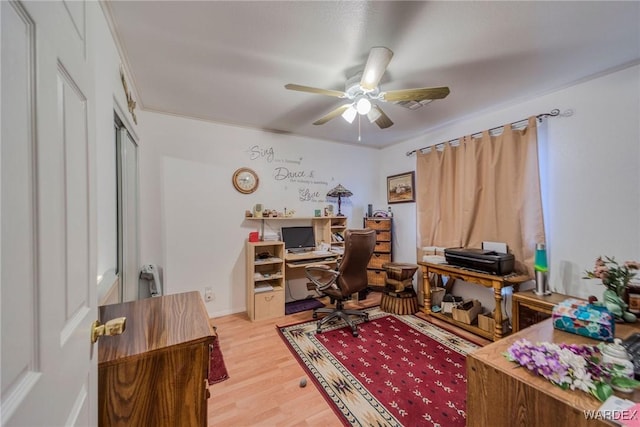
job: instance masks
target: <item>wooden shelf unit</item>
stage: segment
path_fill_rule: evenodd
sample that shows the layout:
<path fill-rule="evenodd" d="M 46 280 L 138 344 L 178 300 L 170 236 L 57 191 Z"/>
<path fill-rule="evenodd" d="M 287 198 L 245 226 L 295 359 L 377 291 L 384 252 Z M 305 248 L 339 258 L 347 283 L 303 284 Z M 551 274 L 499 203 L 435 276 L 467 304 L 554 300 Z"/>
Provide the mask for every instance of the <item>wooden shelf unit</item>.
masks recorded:
<path fill-rule="evenodd" d="M 311 222 L 313 227 L 317 246 L 321 243 L 327 243 L 331 245 L 331 248 L 343 247 L 344 242 L 336 241 L 332 238 L 334 233 L 338 234 L 344 238 L 344 232 L 347 228 L 347 216 L 326 216 L 324 217 L 274 217 L 258 218 L 250 217 L 244 219 L 254 221 L 260 221 L 260 238 L 264 238 L 264 223 L 267 221 L 274 221 L 278 222 L 287 221 L 304 221 Z"/>
<path fill-rule="evenodd" d="M 528 281 L 530 277 L 523 275 L 518 275 L 500 276 L 469 270 L 446 264 L 435 264 L 424 262 L 418 262 L 422 267 L 423 276 L 424 304 L 423 310 L 425 313 L 478 335 L 494 341 L 499 340 L 509 332 L 503 330 L 503 316 L 501 304 L 503 299 L 501 290 L 505 287 L 513 286 L 515 292 L 517 292 L 521 283 Z M 454 320 L 452 316 L 443 313 L 431 311 L 431 284 L 429 278 L 430 274 L 449 277 L 447 288 L 448 289 L 452 286 L 454 279 L 459 279 L 469 283 L 476 284 L 493 289 L 495 302 L 495 327 L 494 331 L 488 332 L 479 328 L 478 326 L 467 324 Z"/>
<path fill-rule="evenodd" d="M 393 261 L 392 244 L 392 218 L 365 217 L 363 223 L 364 227 L 376 230 L 376 245 L 372 256 L 367 267 L 367 272 L 369 287 L 378 290 L 384 289 L 386 284 L 386 273 L 382 266 L 383 264 Z"/>
<path fill-rule="evenodd" d="M 277 241 L 265 241 L 263 242 L 246 242 L 246 279 L 247 313 L 251 321 L 260 320 L 284 315 L 285 291 L 285 260 L 284 243 Z M 264 291 L 256 291 L 261 285 L 270 286 L 274 289 Z M 268 254 L 268 258 L 261 258 L 261 254 Z"/>
<path fill-rule="evenodd" d="M 329 225 L 330 229 L 330 241 L 331 249 L 338 248 L 344 248 L 344 233 L 347 228 L 347 218 L 343 216 L 341 217 L 330 217 L 330 221 Z M 342 240 L 339 239 L 334 236 L 340 236 Z"/>

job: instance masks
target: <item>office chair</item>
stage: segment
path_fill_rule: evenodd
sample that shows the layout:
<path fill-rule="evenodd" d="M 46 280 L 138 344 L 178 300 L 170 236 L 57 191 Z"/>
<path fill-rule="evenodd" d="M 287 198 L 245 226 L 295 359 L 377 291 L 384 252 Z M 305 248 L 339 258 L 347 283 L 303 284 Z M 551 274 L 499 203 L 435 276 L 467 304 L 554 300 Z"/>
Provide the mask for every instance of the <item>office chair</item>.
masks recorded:
<path fill-rule="evenodd" d="M 318 313 L 330 313 L 317 322 L 317 333 L 320 333 L 323 325 L 337 318 L 341 318 L 351 327 L 353 336 L 358 337 L 357 327 L 350 316 L 361 316 L 368 322 L 368 314 L 364 311 L 344 309 L 344 302 L 350 298 L 352 294 L 362 291 L 368 286 L 367 265 L 374 251 L 376 240 L 376 232 L 372 229 L 349 229 L 345 231 L 344 253 L 336 270 L 332 270 L 328 265 L 320 265 L 306 266 L 305 271 L 306 275 L 315 285 L 318 292 L 330 297 L 332 301 L 336 301 L 335 308 L 319 308 L 313 311 L 313 319 L 317 318 Z"/>

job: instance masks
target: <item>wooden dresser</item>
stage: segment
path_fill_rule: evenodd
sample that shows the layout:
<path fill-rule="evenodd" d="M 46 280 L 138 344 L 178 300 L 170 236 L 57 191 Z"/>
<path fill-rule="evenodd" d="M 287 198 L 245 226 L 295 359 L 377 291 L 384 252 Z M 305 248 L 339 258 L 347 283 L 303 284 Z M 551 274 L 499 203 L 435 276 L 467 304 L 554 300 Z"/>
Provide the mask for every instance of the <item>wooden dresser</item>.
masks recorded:
<path fill-rule="evenodd" d="M 367 267 L 368 284 L 372 289 L 381 290 L 385 289 L 386 275 L 385 271 L 381 266 L 386 263 L 392 262 L 392 218 L 386 218 L 368 217 L 364 219 L 364 227 L 376 230 L 376 245 L 372 256 Z"/>
<path fill-rule="evenodd" d="M 184 293 L 144 299 L 136 301 L 99 307 L 99 320 L 103 323 L 117 317 L 126 317 L 126 328 L 121 336 L 100 337 L 98 349 L 98 380 L 99 426 L 207 426 L 207 383 L 210 348 L 215 336 L 209 324 L 207 312 L 199 291 Z"/>

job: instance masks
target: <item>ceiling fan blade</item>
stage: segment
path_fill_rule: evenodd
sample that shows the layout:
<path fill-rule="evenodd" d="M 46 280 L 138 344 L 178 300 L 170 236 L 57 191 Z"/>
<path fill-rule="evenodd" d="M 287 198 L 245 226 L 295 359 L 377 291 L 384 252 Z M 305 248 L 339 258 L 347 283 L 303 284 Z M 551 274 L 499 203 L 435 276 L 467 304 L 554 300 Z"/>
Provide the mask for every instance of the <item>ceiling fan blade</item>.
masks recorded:
<path fill-rule="evenodd" d="M 385 47 L 373 47 L 370 51 L 368 59 L 364 69 L 360 84 L 361 87 L 366 90 L 372 90 L 376 88 L 386 69 L 390 61 L 393 56 L 393 52 L 389 49 Z"/>
<path fill-rule="evenodd" d="M 346 111 L 350 106 L 350 104 L 345 104 L 333 110 L 326 115 L 319 119 L 312 124 L 316 125 L 321 125 L 340 115 Z"/>
<path fill-rule="evenodd" d="M 385 129 L 393 125 L 394 124 L 390 119 L 379 106 L 378 107 L 377 105 L 373 107 L 380 113 L 380 115 L 375 121 L 375 122 L 381 129 Z"/>
<path fill-rule="evenodd" d="M 384 101 L 392 102 L 399 101 L 419 101 L 427 99 L 441 99 L 446 97 L 450 92 L 449 87 L 436 87 L 432 88 L 419 88 L 389 91 L 381 93 L 380 96 Z"/>
<path fill-rule="evenodd" d="M 324 95 L 336 97 L 341 98 L 345 98 L 346 96 L 345 92 L 340 91 L 324 89 L 294 84 L 286 84 L 284 88 L 291 90 L 307 92 Z"/>

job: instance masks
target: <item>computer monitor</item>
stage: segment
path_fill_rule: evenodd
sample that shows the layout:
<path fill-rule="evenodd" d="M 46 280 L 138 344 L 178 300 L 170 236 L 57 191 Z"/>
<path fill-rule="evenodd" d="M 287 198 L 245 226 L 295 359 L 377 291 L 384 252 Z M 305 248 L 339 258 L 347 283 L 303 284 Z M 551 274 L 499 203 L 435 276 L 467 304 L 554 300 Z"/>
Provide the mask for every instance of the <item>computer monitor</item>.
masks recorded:
<path fill-rule="evenodd" d="M 315 248 L 315 238 L 313 226 L 298 226 L 296 227 L 281 227 L 281 233 L 282 239 L 285 245 L 285 249 L 289 250 L 289 252 L 299 252 L 310 251 Z"/>

